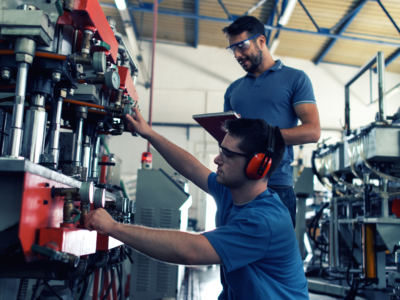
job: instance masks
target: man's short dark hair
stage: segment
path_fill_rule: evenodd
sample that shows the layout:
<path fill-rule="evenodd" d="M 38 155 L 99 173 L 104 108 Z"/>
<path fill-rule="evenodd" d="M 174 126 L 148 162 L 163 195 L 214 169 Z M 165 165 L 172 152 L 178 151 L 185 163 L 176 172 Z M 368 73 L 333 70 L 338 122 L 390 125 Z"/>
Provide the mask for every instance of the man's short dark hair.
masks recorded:
<path fill-rule="evenodd" d="M 247 31 L 248 35 L 248 37 L 251 37 L 257 34 L 264 35 L 262 36 L 266 37 L 265 32 L 265 28 L 263 24 L 256 18 L 252 16 L 243 16 L 238 18 L 232 23 L 227 27 L 223 28 L 223 32 L 228 35 L 238 35 L 246 31 Z"/>
<path fill-rule="evenodd" d="M 238 118 L 240 119 L 228 120 L 225 123 L 225 129 L 231 136 L 242 139 L 238 146 L 244 153 L 253 155 L 267 152 L 268 144 L 269 124 L 261 119 L 256 119 Z M 275 146 L 273 154 L 271 158 L 272 160 L 272 165 L 265 178 L 269 179 L 278 167 L 283 157 L 286 147 L 281 133 L 279 128 L 275 127 L 274 133 L 275 139 Z"/>

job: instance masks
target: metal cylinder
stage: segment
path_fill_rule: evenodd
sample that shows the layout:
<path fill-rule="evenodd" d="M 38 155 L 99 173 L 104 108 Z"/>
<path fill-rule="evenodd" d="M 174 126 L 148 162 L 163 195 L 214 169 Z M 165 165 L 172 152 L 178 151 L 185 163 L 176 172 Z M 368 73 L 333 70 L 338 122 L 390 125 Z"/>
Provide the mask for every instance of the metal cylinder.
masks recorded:
<path fill-rule="evenodd" d="M 59 147 L 60 131 L 61 113 L 62 111 L 63 97 L 54 97 L 52 100 L 51 108 L 53 112 L 52 114 L 52 118 L 49 130 L 50 130 L 49 145 L 48 153 L 53 155 L 53 158 L 54 168 L 57 168 L 59 159 Z"/>
<path fill-rule="evenodd" d="M 20 153 L 22 138 L 23 129 L 22 131 L 23 122 L 24 106 L 25 101 L 26 91 L 27 76 L 29 68 L 29 64 L 25 62 L 21 62 L 18 66 L 17 76 L 16 80 L 15 99 L 14 103 L 13 110 L 10 141 L 9 154 L 12 157 L 18 157 Z"/>
<path fill-rule="evenodd" d="M 385 84 L 385 61 L 384 54 L 381 50 L 377 54 L 377 64 L 378 80 L 378 84 L 379 106 L 379 121 L 381 122 L 385 122 L 386 120 L 386 105 Z"/>
<path fill-rule="evenodd" d="M 332 204 L 330 216 L 329 235 L 329 266 L 331 270 L 336 270 L 339 266 L 338 232 L 338 209 L 337 200 L 336 198 L 332 198 Z"/>
<path fill-rule="evenodd" d="M 91 169 L 92 165 L 91 164 L 92 158 L 92 154 L 91 137 L 87 135 L 86 134 L 84 141 L 83 150 L 82 167 L 83 167 L 87 168 L 88 172 L 87 171 L 88 177 L 92 177 L 91 173 Z"/>
<path fill-rule="evenodd" d="M 31 107 L 26 113 L 23 143 L 22 150 L 22 155 L 34 163 L 39 163 L 41 155 L 44 153 L 44 143 L 47 121 L 47 114 L 43 106 L 36 106 L 32 103 Z M 31 99 L 35 102 L 44 105 L 44 96 L 35 97 L 35 96 Z"/>
<path fill-rule="evenodd" d="M 93 34 L 93 31 L 89 30 L 84 30 L 82 42 L 82 46 L 81 50 L 82 54 L 82 57 L 88 57 L 90 54 L 90 49 L 91 45 L 90 42 L 92 38 Z"/>
<path fill-rule="evenodd" d="M 363 251 L 363 273 L 366 278 L 376 278 L 377 274 L 376 263 L 376 257 L 374 248 L 375 242 L 375 224 L 363 224 L 362 229 L 362 237 L 363 237 L 362 241 Z"/>
<path fill-rule="evenodd" d="M 84 119 L 82 118 L 77 118 L 77 122 L 74 134 L 74 143 L 73 147 L 72 164 L 74 166 L 81 166 L 82 144 L 83 146 L 83 129 Z"/>
<path fill-rule="evenodd" d="M 92 166 L 91 171 L 92 169 L 92 177 L 97 177 L 99 176 L 98 167 L 99 158 L 100 146 L 100 137 L 97 137 L 93 153 Z"/>

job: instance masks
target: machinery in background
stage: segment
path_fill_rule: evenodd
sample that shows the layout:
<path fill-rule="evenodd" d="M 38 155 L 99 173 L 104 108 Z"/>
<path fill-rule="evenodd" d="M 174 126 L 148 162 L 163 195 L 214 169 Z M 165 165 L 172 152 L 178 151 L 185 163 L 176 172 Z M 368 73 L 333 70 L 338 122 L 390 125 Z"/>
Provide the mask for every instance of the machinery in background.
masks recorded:
<path fill-rule="evenodd" d="M 345 126 L 342 141 L 334 145 L 323 145 L 314 151 L 312 160 L 314 173 L 318 179 L 331 192 L 322 196 L 323 202 L 315 203 L 316 213 L 308 224 L 308 237 L 311 243 L 313 257 L 307 263 L 307 273 L 310 291 L 339 296 L 345 296 L 345 299 L 354 299 L 357 294 L 368 299 L 400 299 L 400 237 L 399 232 L 400 222 L 400 126 L 396 121 L 398 115 L 386 116 L 385 103 L 384 57 L 382 51 L 370 59 L 345 86 Z M 354 130 L 350 130 L 350 86 L 366 71 L 377 64 L 379 84 L 379 110 L 375 122 Z"/>
<path fill-rule="evenodd" d="M 156 169 L 144 168 L 138 171 L 136 190 L 136 203 L 137 211 L 134 217 L 134 223 L 140 225 L 156 228 L 164 228 L 174 230 L 186 231 L 188 224 L 188 210 L 192 203 L 192 198 L 187 192 L 187 180 L 176 173 L 166 162 L 156 150 L 152 149 L 152 153 L 146 152 L 145 163 L 149 161 L 150 154 L 153 159 L 154 167 L 165 167 L 166 172 L 162 169 Z M 173 265 L 154 260 L 138 252 L 134 252 L 132 256 L 135 262 L 131 268 L 130 293 L 130 299 L 150 300 L 159 299 L 178 299 L 178 294 L 183 280 L 185 267 Z"/>
<path fill-rule="evenodd" d="M 129 223 L 135 210 L 135 203 L 121 193 L 120 178 L 120 161 L 112 154 L 103 155 L 106 145 L 102 139 L 105 135 L 120 135 L 127 130 L 124 121 L 124 114 L 130 114 L 133 106 L 138 107 L 138 98 L 135 86 L 138 69 L 123 41 L 121 35 L 115 31 L 116 21 L 110 17 L 105 17 L 97 0 L 20 0 L 14 1 L 0 0 L 0 176 L 1 202 L 0 219 L 0 278 L 20 278 L 18 299 L 25 299 L 29 279 L 37 279 L 32 300 L 39 296 L 42 281 L 50 290 L 43 290 L 40 299 L 53 299 L 55 289 L 62 293 L 64 299 L 78 298 L 77 289 L 80 284 L 80 299 L 85 299 L 93 277 L 93 294 L 110 299 L 111 294 L 117 295 L 116 281 L 119 276 L 121 299 L 122 295 L 121 263 L 129 254 L 124 245 L 119 241 L 84 229 L 84 218 L 91 209 L 104 208 L 118 221 Z M 65 286 L 49 286 L 48 280 L 67 280 Z M 16 298 L 12 291 L 0 291 L 8 299 Z M 103 272 L 100 291 L 99 286 L 100 268 Z"/>

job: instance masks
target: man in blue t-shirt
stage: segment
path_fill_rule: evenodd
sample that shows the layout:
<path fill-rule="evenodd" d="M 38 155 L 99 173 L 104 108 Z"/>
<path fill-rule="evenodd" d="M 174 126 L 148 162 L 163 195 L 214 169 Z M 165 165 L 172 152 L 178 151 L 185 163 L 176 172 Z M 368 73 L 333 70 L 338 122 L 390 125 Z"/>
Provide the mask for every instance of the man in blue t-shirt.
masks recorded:
<path fill-rule="evenodd" d="M 94 230 L 103 235 L 110 235 L 148 256 L 169 263 L 192 265 L 207 265 L 218 264 L 222 265 L 221 281 L 223 288 L 218 300 L 262 300 L 291 299 L 295 300 L 308 299 L 307 281 L 303 269 L 303 265 L 289 213 L 275 192 L 267 188 L 268 180 L 279 165 L 285 151 L 285 145 L 279 129 L 261 120 L 244 118 L 227 121 L 225 125 L 227 133 L 220 146 L 220 153 L 214 161 L 217 165 L 217 172 L 213 173 L 193 156 L 184 150 L 173 144 L 152 130 L 136 108 L 132 108 L 135 114 L 126 116 L 129 130 L 137 133 L 149 141 L 175 170 L 190 180 L 204 191 L 214 196 L 219 212 L 219 228 L 199 235 L 178 231 L 148 228 L 139 226 L 116 223 L 104 209 L 97 209 L 89 213 L 85 219 L 85 227 L 90 230 Z"/>
<path fill-rule="evenodd" d="M 279 167 L 269 181 L 268 187 L 278 194 L 290 213 L 295 228 L 296 199 L 293 190 L 293 171 L 291 165 L 293 161 L 293 145 L 317 142 L 320 136 L 320 126 L 318 112 L 311 82 L 306 74 L 302 71 L 285 66 L 280 60 L 274 61 L 266 45 L 265 26 L 253 16 L 245 16 L 237 19 L 229 26 L 222 29 L 228 38 L 230 46 L 227 48 L 247 73 L 244 77 L 237 80 L 229 86 L 225 94 L 224 111 L 233 110 L 244 118 L 263 119 L 268 123 L 279 127 L 286 144 L 285 154 Z M 302 124 L 297 126 L 299 118 Z"/>

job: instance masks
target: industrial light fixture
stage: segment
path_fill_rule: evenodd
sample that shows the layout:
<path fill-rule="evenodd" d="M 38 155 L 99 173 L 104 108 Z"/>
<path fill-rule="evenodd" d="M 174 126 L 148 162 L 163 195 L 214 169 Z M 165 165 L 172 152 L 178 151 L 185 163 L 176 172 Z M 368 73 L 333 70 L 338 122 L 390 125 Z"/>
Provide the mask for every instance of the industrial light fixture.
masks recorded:
<path fill-rule="evenodd" d="M 269 51 L 271 55 L 272 56 L 273 56 L 279 45 L 280 41 L 279 39 L 274 39 L 272 44 L 269 50 Z"/>
<path fill-rule="evenodd" d="M 284 13 L 280 18 L 278 24 L 282 26 L 286 26 L 289 21 L 294 9 L 297 2 L 297 0 L 289 0 L 289 1 L 285 9 Z"/>
<path fill-rule="evenodd" d="M 126 9 L 126 4 L 125 0 L 115 0 L 115 3 L 118 9 L 118 10 L 122 11 Z"/>

